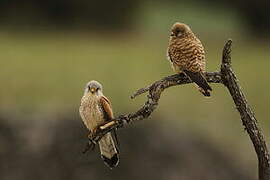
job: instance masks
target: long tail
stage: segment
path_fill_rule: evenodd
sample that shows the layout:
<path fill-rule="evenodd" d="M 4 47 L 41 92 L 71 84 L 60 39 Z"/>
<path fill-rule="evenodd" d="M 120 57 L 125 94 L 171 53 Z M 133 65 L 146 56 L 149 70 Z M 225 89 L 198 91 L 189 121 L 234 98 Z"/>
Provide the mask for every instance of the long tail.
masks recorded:
<path fill-rule="evenodd" d="M 184 73 L 193 81 L 199 86 L 199 91 L 205 96 L 209 97 L 211 95 L 210 92 L 211 90 L 212 92 L 212 89 L 207 82 L 204 76 L 201 72 L 193 72 L 185 70 L 184 69 Z"/>
<path fill-rule="evenodd" d="M 119 161 L 119 153 L 116 146 L 113 138 L 112 137 L 111 133 L 108 133 L 102 137 L 99 142 L 99 145 L 102 159 L 103 159 L 105 164 L 111 168 L 116 167 L 118 165 Z"/>

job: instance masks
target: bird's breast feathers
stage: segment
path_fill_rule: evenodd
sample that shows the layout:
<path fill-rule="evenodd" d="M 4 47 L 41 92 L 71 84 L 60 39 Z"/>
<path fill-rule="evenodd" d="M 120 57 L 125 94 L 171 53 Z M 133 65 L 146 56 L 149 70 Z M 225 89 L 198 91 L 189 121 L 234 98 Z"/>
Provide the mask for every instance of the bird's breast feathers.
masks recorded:
<path fill-rule="evenodd" d="M 194 64 L 198 63 L 198 64 L 202 63 L 201 69 L 204 70 L 204 65 L 205 61 L 204 54 L 204 50 L 202 45 L 200 41 L 195 37 L 191 38 L 172 39 L 170 40 L 169 45 L 167 52 L 167 56 L 170 61 L 172 62 L 173 68 L 176 72 L 182 69 L 187 69 Z"/>
<path fill-rule="evenodd" d="M 88 129 L 92 131 L 94 129 L 100 124 L 106 121 L 104 119 L 104 115 L 100 102 L 100 97 L 96 96 L 89 95 L 85 95 L 82 99 L 80 109 L 80 114 L 82 118 L 84 123 Z"/>

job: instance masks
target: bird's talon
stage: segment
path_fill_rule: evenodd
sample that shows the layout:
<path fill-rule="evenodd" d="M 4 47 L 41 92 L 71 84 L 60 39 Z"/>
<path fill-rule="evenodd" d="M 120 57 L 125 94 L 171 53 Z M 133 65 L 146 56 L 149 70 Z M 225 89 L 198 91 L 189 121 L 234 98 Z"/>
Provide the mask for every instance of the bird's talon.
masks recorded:
<path fill-rule="evenodd" d="M 90 140 L 86 145 L 85 149 L 81 152 L 84 154 L 88 151 L 91 150 L 89 151 L 93 151 L 95 149 L 95 145 L 97 145 L 92 141 Z"/>
<path fill-rule="evenodd" d="M 89 140 L 92 140 L 93 138 L 93 133 L 89 133 L 87 137 L 88 137 Z"/>

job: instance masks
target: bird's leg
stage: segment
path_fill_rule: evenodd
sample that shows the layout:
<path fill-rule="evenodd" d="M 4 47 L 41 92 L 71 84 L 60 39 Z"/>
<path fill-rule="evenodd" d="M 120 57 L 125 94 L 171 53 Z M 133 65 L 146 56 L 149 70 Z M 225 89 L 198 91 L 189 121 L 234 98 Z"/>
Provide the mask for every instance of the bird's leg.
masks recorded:
<path fill-rule="evenodd" d="M 111 121 L 109 122 L 105 122 L 101 124 L 92 130 L 88 135 L 88 140 L 89 140 L 83 152 L 84 153 L 85 153 L 89 150 L 94 150 L 95 146 L 97 143 L 99 139 L 99 138 L 96 137 L 97 133 L 101 130 L 103 130 L 113 125 L 114 123 L 115 125 L 115 121 Z"/>
<path fill-rule="evenodd" d="M 100 124 L 89 133 L 88 138 L 91 143 L 96 144 L 97 144 L 97 142 L 101 139 L 103 135 L 99 136 L 99 132 L 104 130 L 114 125 L 116 122 L 115 120 L 111 120 L 113 121 L 105 122 Z"/>
<path fill-rule="evenodd" d="M 90 132 L 87 137 L 88 137 L 89 140 L 92 140 L 93 138 L 94 133 L 93 132 L 95 131 L 91 132 Z"/>
<path fill-rule="evenodd" d="M 98 126 L 98 130 L 103 130 L 115 124 L 116 122 L 113 120 L 108 122 L 103 123 Z"/>
<path fill-rule="evenodd" d="M 95 143 L 93 143 L 90 139 L 87 143 L 85 149 L 81 152 L 84 154 L 88 151 L 90 150 L 93 151 L 95 147 Z"/>
<path fill-rule="evenodd" d="M 88 141 L 85 148 L 82 153 L 86 153 L 87 151 L 92 150 L 90 151 L 94 150 L 95 146 L 97 143 L 95 140 L 93 140 L 95 132 L 96 132 L 96 129 L 93 130 L 93 131 L 88 134 Z"/>
<path fill-rule="evenodd" d="M 88 136 L 89 139 L 96 141 L 97 137 L 96 136 L 99 132 L 104 130 L 114 125 L 116 122 L 115 120 L 111 120 L 113 121 L 105 122 L 100 124 L 95 128 L 93 130 Z"/>
<path fill-rule="evenodd" d="M 96 140 L 94 139 L 96 134 L 97 134 L 98 128 L 98 127 L 97 127 L 93 129 L 92 132 L 91 131 L 88 135 L 88 138 L 89 142 L 94 143 L 92 144 L 97 144 Z"/>

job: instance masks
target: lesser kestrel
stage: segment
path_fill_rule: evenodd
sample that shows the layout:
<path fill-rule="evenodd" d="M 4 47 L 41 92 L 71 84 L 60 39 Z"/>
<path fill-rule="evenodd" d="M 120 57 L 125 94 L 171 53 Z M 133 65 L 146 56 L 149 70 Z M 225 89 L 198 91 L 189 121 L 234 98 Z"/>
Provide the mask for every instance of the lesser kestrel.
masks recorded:
<path fill-rule="evenodd" d="M 81 104 L 79 110 L 82 119 L 85 125 L 91 133 L 95 132 L 96 128 L 101 125 L 113 119 L 113 113 L 110 101 L 103 95 L 102 90 L 102 86 L 99 82 L 95 81 L 91 81 L 87 83 L 85 89 L 84 94 L 81 100 Z M 101 156 L 105 164 L 112 168 L 116 166 L 119 162 L 119 153 L 117 147 L 116 141 L 116 137 L 113 138 L 113 136 L 116 136 L 115 131 L 114 132 L 110 132 L 103 136 L 98 143 L 100 148 Z"/>
<path fill-rule="evenodd" d="M 205 96 L 210 96 L 210 92 L 212 89 L 207 82 L 204 75 L 205 71 L 205 52 L 201 41 L 197 38 L 188 25 L 181 23 L 175 23 L 171 29 L 171 33 L 169 42 L 169 46 L 167 50 L 167 55 L 168 59 L 171 63 L 173 69 L 177 74 L 182 72 L 187 76 L 194 82 L 199 86 L 199 91 Z"/>

